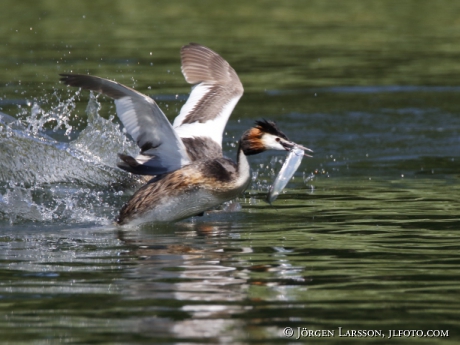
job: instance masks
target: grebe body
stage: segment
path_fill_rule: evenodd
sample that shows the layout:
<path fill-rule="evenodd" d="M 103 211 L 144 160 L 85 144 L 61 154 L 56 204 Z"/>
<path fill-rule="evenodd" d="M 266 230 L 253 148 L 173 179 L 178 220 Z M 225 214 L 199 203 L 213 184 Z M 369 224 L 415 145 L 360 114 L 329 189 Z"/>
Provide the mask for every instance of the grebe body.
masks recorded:
<path fill-rule="evenodd" d="M 238 166 L 232 160 L 223 157 L 210 160 L 196 161 L 157 180 L 143 186 L 136 192 L 128 203 L 124 205 L 120 212 L 117 222 L 122 225 L 129 223 L 133 225 L 141 223 L 156 221 L 174 221 L 198 215 L 223 203 L 234 199 L 243 193 L 250 183 L 250 169 L 245 155 L 241 153 Z"/>

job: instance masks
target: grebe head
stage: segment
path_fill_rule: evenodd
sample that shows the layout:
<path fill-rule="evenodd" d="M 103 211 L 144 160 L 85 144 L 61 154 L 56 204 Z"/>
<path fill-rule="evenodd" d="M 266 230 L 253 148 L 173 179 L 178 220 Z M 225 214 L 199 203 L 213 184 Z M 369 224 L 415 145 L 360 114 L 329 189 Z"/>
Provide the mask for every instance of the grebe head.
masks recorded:
<path fill-rule="evenodd" d="M 256 121 L 255 126 L 245 132 L 242 137 L 240 142 L 241 148 L 246 156 L 260 153 L 267 150 L 273 150 L 290 151 L 295 146 L 296 146 L 306 151 L 313 152 L 312 150 L 291 141 L 285 135 L 277 126 L 273 121 L 262 120 L 260 121 Z M 312 157 L 309 154 L 303 154 L 308 157 Z"/>

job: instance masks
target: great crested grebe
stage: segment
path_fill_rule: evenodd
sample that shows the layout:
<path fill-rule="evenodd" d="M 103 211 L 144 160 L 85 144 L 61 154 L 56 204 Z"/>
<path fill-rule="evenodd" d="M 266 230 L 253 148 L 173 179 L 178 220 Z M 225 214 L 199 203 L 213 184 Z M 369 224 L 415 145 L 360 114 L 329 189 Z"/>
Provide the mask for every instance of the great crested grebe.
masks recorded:
<path fill-rule="evenodd" d="M 222 155 L 222 137 L 224 129 L 233 109 L 243 93 L 243 87 L 234 69 L 219 55 L 210 49 L 199 44 L 189 44 L 181 48 L 182 71 L 187 82 L 194 85 L 190 96 L 172 125 L 153 99 L 119 83 L 93 76 L 74 74 L 61 74 L 61 81 L 68 85 L 96 91 L 114 99 L 117 113 L 126 130 L 140 147 L 140 153 L 136 158 L 119 153 L 121 162 L 117 165 L 122 169 L 135 174 L 153 176 L 152 180 L 140 188 L 122 208 L 116 221 L 119 225 L 130 224 L 134 225 L 155 221 L 174 221 L 201 214 L 205 211 L 237 197 L 247 188 L 250 180 L 250 168 L 246 157 L 269 149 L 288 151 L 295 147 L 310 151 L 311 150 L 290 141 L 278 128 L 274 122 L 264 120 L 256 122 L 255 126 L 244 133 L 239 141 L 236 163 Z"/>

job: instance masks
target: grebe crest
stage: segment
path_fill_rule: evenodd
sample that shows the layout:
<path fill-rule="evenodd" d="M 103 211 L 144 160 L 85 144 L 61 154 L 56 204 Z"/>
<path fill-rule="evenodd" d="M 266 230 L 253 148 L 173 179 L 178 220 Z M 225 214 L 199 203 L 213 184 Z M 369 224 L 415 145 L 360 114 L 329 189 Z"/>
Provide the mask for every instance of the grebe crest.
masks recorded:
<path fill-rule="evenodd" d="M 311 150 L 307 148 L 290 141 L 284 133 L 280 130 L 275 122 L 266 120 L 259 120 L 255 122 L 255 126 L 245 132 L 242 137 L 241 142 L 242 148 L 246 156 L 247 155 L 253 155 L 269 150 L 284 150 L 289 151 L 295 146 L 307 151 L 312 152 Z M 310 155 L 306 154 L 304 155 L 308 156 Z"/>

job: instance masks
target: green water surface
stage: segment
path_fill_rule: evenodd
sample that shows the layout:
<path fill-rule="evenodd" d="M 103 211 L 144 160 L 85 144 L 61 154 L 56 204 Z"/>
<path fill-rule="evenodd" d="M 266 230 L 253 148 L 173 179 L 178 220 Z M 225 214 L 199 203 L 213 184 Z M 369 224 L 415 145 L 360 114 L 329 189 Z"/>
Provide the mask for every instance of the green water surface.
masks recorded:
<path fill-rule="evenodd" d="M 0 156 L 15 163 L 13 173 L 2 173 L 0 184 L 0 344 L 346 344 L 367 343 L 390 344 L 457 344 L 460 339 L 460 186 L 460 3 L 453 1 L 261 1 L 3 1 L 0 13 L 0 112 L 19 118 L 27 128 L 34 101 L 46 110 L 76 94 L 58 82 L 58 73 L 88 73 L 117 80 L 155 98 L 172 121 L 190 91 L 180 71 L 179 47 L 190 42 L 201 43 L 220 53 L 235 68 L 246 89 L 227 126 L 223 151 L 232 158 L 235 154 L 234 142 L 258 118 L 273 119 L 291 139 L 315 150 L 313 159 L 304 159 L 294 179 L 272 207 L 264 202 L 267 187 L 280 166 L 269 153 L 251 157 L 254 182 L 240 199 L 241 211 L 219 212 L 174 224 L 150 224 L 136 230 L 120 231 L 109 222 L 132 191 L 120 185 L 77 180 L 62 186 L 19 181 L 37 166 L 22 158 L 40 144 L 11 146 L 11 136 L 0 126 Z M 64 143 L 75 139 L 87 125 L 86 109 L 89 93 L 82 92 L 69 116 L 70 134 L 53 122 L 44 125 L 47 134 Z M 88 167 L 63 165 L 45 149 L 35 153 L 42 168 L 76 170 Z M 112 101 L 101 97 L 100 115 L 106 119 L 115 114 Z M 418 331 L 419 336 L 403 333 L 390 339 L 390 331 Z M 342 336 L 361 329 L 375 336 Z M 11 197 L 23 202 L 11 209 Z M 287 327 L 294 329 L 290 338 L 282 332 Z M 325 333 L 298 334 L 303 329 Z M 53 215 L 42 218 L 45 209 Z"/>

